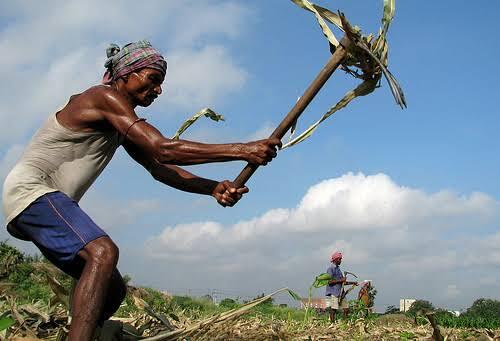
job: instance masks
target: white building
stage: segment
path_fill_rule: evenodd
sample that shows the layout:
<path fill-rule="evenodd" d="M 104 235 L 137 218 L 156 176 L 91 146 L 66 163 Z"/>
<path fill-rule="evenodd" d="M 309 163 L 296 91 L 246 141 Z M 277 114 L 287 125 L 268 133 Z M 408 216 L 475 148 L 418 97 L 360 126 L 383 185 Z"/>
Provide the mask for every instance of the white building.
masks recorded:
<path fill-rule="evenodd" d="M 411 306 L 416 300 L 417 299 L 400 299 L 400 312 L 407 312 Z"/>

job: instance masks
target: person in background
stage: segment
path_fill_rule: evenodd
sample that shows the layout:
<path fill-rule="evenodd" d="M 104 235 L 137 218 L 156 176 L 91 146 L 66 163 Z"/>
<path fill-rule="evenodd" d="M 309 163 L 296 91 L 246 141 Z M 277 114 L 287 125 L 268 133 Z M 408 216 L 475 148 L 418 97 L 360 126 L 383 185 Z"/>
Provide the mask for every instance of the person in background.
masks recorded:
<path fill-rule="evenodd" d="M 331 257 L 331 264 L 328 268 L 326 272 L 330 275 L 332 279 L 328 283 L 326 287 L 326 306 L 329 313 L 330 322 L 333 323 L 335 322 L 336 313 L 340 308 L 343 309 L 344 317 L 347 317 L 349 313 L 349 307 L 347 302 L 342 296 L 343 287 L 346 285 L 357 285 L 357 282 L 347 282 L 345 277 L 340 269 L 340 265 L 342 261 L 342 253 L 338 252 L 334 252 Z"/>

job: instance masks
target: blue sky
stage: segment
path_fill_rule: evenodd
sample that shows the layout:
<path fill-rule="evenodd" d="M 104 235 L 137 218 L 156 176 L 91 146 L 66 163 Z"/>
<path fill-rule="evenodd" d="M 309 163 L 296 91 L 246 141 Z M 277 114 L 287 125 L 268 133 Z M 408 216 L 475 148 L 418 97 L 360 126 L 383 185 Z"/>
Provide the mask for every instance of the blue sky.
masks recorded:
<path fill-rule="evenodd" d="M 345 253 L 344 268 L 373 281 L 379 292 L 377 307 L 380 311 L 404 297 L 424 298 L 453 309 L 467 308 L 479 296 L 498 298 L 500 257 L 499 207 L 500 185 L 495 179 L 500 167 L 496 152 L 500 146 L 496 132 L 500 122 L 496 101 L 499 88 L 493 63 L 500 58 L 500 48 L 495 43 L 497 2 L 481 1 L 474 3 L 448 1 L 399 1 L 390 34 L 390 68 L 405 90 L 409 109 L 401 110 L 394 102 L 385 81 L 374 94 L 357 100 L 322 124 L 313 137 L 302 144 L 283 151 L 271 165 L 259 170 L 249 182 L 250 192 L 235 208 L 221 208 L 210 198 L 175 191 L 155 182 L 121 150 L 80 204 L 109 233 L 121 248 L 120 268 L 138 283 L 172 291 L 217 289 L 242 296 L 250 296 L 286 285 L 305 295 L 315 275 L 327 269 L 329 254 L 338 248 Z M 189 115 L 207 106 L 227 117 L 224 123 L 201 121 L 186 133 L 185 138 L 207 142 L 232 142 L 267 137 L 329 58 L 328 47 L 312 15 L 288 1 L 151 1 L 140 6 L 129 0 L 128 4 L 66 1 L 40 5 L 29 2 L 5 1 L 0 6 L 0 73 L 4 82 L 0 96 L 1 137 L 0 176 L 5 176 L 40 123 L 70 96 L 100 81 L 107 43 L 124 43 L 147 37 L 164 54 L 169 64 L 164 93 L 152 107 L 137 110 L 169 137 Z M 306 128 L 357 83 L 340 71 L 334 75 L 300 119 L 298 130 Z M 377 32 L 383 1 L 330 1 L 317 2 L 333 10 L 340 9 L 365 32 Z M 245 164 L 237 163 L 189 167 L 198 174 L 216 179 L 233 179 Z M 26 250 L 33 250 L 25 243 L 17 243 Z"/>

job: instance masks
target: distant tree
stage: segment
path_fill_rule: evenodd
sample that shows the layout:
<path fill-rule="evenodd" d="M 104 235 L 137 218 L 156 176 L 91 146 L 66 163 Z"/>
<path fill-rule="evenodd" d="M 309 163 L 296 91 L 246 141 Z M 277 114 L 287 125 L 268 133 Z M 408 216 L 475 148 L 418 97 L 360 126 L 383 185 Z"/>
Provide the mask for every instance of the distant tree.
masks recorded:
<path fill-rule="evenodd" d="M 200 297 L 200 299 L 204 301 L 213 302 L 213 297 L 209 294 L 207 294 Z"/>
<path fill-rule="evenodd" d="M 268 299 L 262 303 L 260 304 L 263 305 L 273 305 L 274 300 L 272 299 L 274 298 L 270 298 Z M 262 294 L 258 295 L 253 299 L 252 300 L 252 301 L 257 299 L 262 298 L 266 296 L 263 292 Z"/>
<path fill-rule="evenodd" d="M 129 285 L 132 279 L 132 277 L 130 275 L 126 274 L 121 278 L 123 278 L 123 282 L 127 285 Z"/>
<path fill-rule="evenodd" d="M 476 316 L 485 318 L 497 316 L 500 316 L 500 301 L 491 299 L 480 298 L 473 303 L 471 307 L 468 308 L 465 314 L 472 316 Z"/>
<path fill-rule="evenodd" d="M 393 305 L 389 305 L 391 306 L 388 306 L 385 312 L 385 314 L 391 314 L 398 313 L 400 312 L 399 308 Z"/>
<path fill-rule="evenodd" d="M 229 298 L 225 298 L 220 302 L 219 306 L 227 308 L 232 309 L 238 306 L 238 303 L 233 299 Z"/>
<path fill-rule="evenodd" d="M 411 306 L 407 312 L 408 314 L 412 315 L 416 315 L 419 313 L 424 313 L 436 310 L 432 303 L 426 300 L 416 300 Z"/>
<path fill-rule="evenodd" d="M 0 279 L 8 276 L 20 264 L 26 261 L 25 255 L 20 251 L 14 247 L 10 245 L 5 241 L 0 241 Z"/>

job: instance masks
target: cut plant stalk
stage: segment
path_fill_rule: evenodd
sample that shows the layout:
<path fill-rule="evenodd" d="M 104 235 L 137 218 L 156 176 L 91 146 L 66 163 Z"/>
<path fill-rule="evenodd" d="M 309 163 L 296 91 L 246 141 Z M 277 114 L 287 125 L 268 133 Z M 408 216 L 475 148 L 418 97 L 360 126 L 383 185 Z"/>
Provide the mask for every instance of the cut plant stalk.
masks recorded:
<path fill-rule="evenodd" d="M 347 51 L 350 45 L 350 41 L 345 35 L 339 45 L 326 64 L 286 116 L 270 136 L 270 138 L 278 138 L 281 140 L 288 130 L 290 130 L 297 120 L 319 91 L 335 71 L 343 62 L 347 55 Z M 249 179 L 257 169 L 259 166 L 249 163 L 240 173 L 234 181 L 235 186 L 242 187 Z"/>

